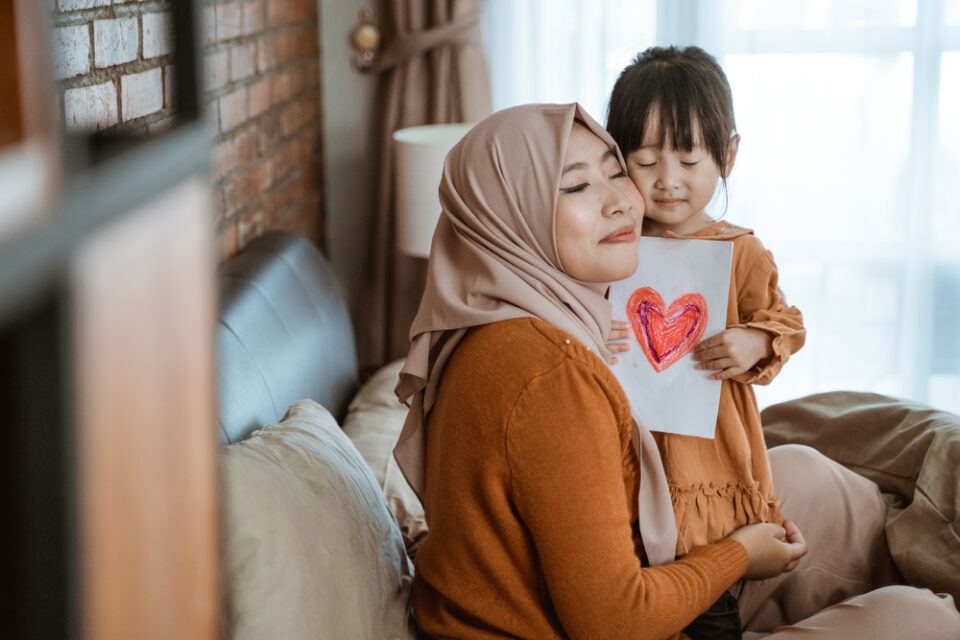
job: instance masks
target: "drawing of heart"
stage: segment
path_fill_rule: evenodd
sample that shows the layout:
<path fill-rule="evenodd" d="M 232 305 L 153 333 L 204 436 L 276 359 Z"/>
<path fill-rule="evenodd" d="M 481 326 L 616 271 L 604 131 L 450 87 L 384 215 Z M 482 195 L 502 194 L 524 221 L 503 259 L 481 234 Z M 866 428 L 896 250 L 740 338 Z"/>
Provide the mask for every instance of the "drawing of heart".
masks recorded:
<path fill-rule="evenodd" d="M 706 328 L 708 315 L 706 301 L 699 293 L 688 293 L 676 298 L 666 310 L 661 296 L 654 288 L 644 287 L 634 291 L 627 303 L 627 316 L 636 338 L 648 360 L 657 372 L 661 372 L 668 368 L 692 349 L 700 340 Z"/>

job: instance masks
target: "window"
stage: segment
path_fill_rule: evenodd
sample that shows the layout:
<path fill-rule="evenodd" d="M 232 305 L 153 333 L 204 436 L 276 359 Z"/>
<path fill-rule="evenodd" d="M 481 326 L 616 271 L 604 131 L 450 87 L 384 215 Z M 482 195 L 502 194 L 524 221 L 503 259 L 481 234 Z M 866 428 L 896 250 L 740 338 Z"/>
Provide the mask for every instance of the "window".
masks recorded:
<path fill-rule="evenodd" d="M 534 101 L 580 101 L 599 121 L 605 119 L 606 101 L 618 72 L 636 53 L 653 44 L 698 44 L 714 54 L 727 72 L 733 91 L 738 129 L 742 137 L 737 165 L 730 180 L 727 220 L 753 228 L 776 257 L 786 298 L 804 312 L 809 339 L 770 387 L 756 389 L 762 406 L 810 393 L 841 389 L 871 391 L 910 398 L 960 413 L 960 191 L 960 93 L 960 0 L 780 0 L 563 2 L 488 0 L 487 29 L 496 108 Z"/>

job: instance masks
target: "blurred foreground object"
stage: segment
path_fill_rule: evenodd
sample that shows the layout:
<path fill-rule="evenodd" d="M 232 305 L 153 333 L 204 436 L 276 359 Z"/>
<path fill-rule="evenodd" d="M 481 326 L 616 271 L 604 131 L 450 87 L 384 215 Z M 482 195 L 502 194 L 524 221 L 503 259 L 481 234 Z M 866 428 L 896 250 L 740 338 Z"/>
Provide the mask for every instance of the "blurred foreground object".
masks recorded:
<path fill-rule="evenodd" d="M 14 0 L 0 3 L 0 194 L 0 238 L 9 237 L 17 230 L 38 221 L 54 202 L 58 194 L 60 175 L 60 139 L 54 129 L 55 104 L 48 99 L 51 80 L 46 34 L 46 18 L 43 4 L 27 0 Z"/>
<path fill-rule="evenodd" d="M 6 516 L 0 535 L 0 636 L 19 639 L 212 640 L 218 637 L 219 585 L 214 349 L 216 307 L 213 214 L 207 178 L 209 142 L 196 84 L 195 6 L 187 1 L 172 2 L 178 106 L 172 125 L 154 136 L 65 134 L 54 124 L 57 95 L 50 70 L 45 12 L 52 3 L 17 0 L 0 4 L 0 292 L 0 392 L 5 440 L 0 450 L 0 509 Z"/>

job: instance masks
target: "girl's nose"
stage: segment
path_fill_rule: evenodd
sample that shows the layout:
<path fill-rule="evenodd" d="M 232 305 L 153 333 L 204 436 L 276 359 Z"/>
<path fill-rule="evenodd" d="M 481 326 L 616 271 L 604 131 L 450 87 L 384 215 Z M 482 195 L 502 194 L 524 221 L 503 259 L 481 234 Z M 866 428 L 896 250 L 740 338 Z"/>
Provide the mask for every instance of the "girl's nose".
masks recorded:
<path fill-rule="evenodd" d="M 656 179 L 654 185 L 655 188 L 669 191 L 678 186 L 680 177 L 680 168 L 673 163 L 667 162 L 658 163 Z"/>

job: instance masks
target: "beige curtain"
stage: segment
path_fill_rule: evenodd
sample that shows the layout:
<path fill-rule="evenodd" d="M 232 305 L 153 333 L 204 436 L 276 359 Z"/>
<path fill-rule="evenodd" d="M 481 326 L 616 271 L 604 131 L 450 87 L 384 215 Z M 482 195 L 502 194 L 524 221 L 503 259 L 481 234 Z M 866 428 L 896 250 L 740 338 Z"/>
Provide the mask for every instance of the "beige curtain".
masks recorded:
<path fill-rule="evenodd" d="M 481 40 L 481 16 L 483 0 L 386 0 L 384 16 L 387 45 L 373 71 L 381 73 L 382 125 L 378 190 L 366 280 L 364 312 L 359 323 L 359 355 L 361 368 L 367 371 L 406 354 L 409 344 L 408 331 L 416 311 L 425 282 L 426 260 L 406 256 L 396 251 L 394 235 L 393 132 L 404 127 L 438 123 L 475 122 L 491 112 L 489 71 Z"/>

